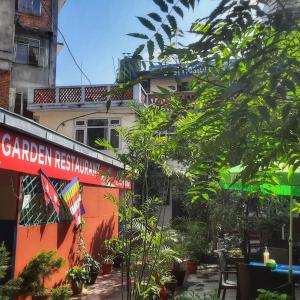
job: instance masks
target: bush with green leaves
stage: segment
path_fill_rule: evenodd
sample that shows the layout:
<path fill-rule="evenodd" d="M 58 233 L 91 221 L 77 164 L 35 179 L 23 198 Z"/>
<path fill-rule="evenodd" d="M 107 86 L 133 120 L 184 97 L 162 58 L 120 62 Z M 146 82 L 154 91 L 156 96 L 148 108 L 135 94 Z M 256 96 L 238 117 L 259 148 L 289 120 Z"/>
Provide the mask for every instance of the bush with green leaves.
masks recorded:
<path fill-rule="evenodd" d="M 258 291 L 260 292 L 259 296 L 255 299 L 260 300 L 291 300 L 291 297 L 290 297 L 286 294 L 279 293 L 266 290 L 261 289 L 261 290 Z"/>
<path fill-rule="evenodd" d="M 64 265 L 65 261 L 62 257 L 56 257 L 56 251 L 42 251 L 31 259 L 20 276 L 23 280 L 20 292 L 25 295 L 43 295 L 48 293 L 44 286 L 46 279 L 50 278 L 50 276 L 58 271 Z"/>
<path fill-rule="evenodd" d="M 70 299 L 72 295 L 72 291 L 68 285 L 63 285 L 52 289 L 51 292 L 51 299 L 54 300 L 65 300 Z"/>
<path fill-rule="evenodd" d="M 85 270 L 89 273 L 98 273 L 100 270 L 100 265 L 98 261 L 93 258 L 90 254 L 86 253 L 83 258 L 82 261 L 82 265 Z"/>
<path fill-rule="evenodd" d="M 214 291 L 207 293 L 203 293 L 189 292 L 185 292 L 175 297 L 175 300 L 219 300 L 219 298 L 216 291 Z"/>
<path fill-rule="evenodd" d="M 88 282 L 89 278 L 89 274 L 86 269 L 83 268 L 79 266 L 72 266 L 68 271 L 66 276 L 69 281 L 72 281 L 78 286 L 82 285 Z"/>
<path fill-rule="evenodd" d="M 4 278 L 6 276 L 6 272 L 8 268 L 9 256 L 9 252 L 7 251 L 5 246 L 3 242 L 0 246 L 0 280 Z"/>

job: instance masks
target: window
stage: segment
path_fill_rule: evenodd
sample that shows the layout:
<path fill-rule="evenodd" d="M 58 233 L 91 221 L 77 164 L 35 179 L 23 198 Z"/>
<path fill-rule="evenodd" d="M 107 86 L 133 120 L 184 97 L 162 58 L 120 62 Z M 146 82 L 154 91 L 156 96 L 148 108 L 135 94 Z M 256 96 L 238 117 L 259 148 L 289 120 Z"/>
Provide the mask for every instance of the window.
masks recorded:
<path fill-rule="evenodd" d="M 39 40 L 30 39 L 24 38 L 18 38 L 16 42 L 16 54 L 15 61 L 18 63 L 27 64 L 36 66 L 39 65 L 40 51 L 40 44 Z"/>
<path fill-rule="evenodd" d="M 40 16 L 41 14 L 41 0 L 16 0 L 16 10 L 23 13 L 30 14 L 37 16 Z"/>
<path fill-rule="evenodd" d="M 118 132 L 116 127 L 120 126 L 120 119 L 90 119 L 86 120 L 79 120 L 75 121 L 75 140 L 82 143 L 86 144 L 92 147 L 104 150 L 107 148 L 96 146 L 95 141 L 97 139 L 104 139 L 109 141 L 114 148 L 119 149 L 120 147 L 120 141 Z"/>

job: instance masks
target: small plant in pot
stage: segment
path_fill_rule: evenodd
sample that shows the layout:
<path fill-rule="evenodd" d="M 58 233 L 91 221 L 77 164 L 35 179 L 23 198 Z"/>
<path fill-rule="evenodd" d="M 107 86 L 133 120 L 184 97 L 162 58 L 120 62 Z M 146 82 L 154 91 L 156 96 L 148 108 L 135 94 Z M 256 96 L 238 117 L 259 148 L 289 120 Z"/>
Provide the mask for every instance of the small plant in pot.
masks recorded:
<path fill-rule="evenodd" d="M 70 299 L 72 294 L 72 290 L 70 289 L 69 285 L 63 285 L 52 289 L 51 292 L 51 299 L 54 300 L 65 300 Z"/>
<path fill-rule="evenodd" d="M 179 261 L 174 262 L 172 271 L 171 272 L 172 277 L 177 280 L 177 286 L 182 286 L 184 282 L 186 274 L 186 269 L 185 264 L 181 261 L 177 260 Z"/>
<path fill-rule="evenodd" d="M 112 268 L 114 260 L 114 255 L 108 254 L 103 258 L 102 267 L 102 273 L 103 275 L 107 275 L 112 273 Z"/>
<path fill-rule="evenodd" d="M 99 262 L 94 259 L 90 254 L 85 254 L 84 258 L 83 256 L 82 264 L 83 268 L 88 272 L 89 276 L 88 284 L 94 284 L 100 271 L 100 266 Z"/>
<path fill-rule="evenodd" d="M 175 291 L 177 287 L 177 278 L 176 280 L 173 276 L 169 275 L 170 276 L 163 276 L 161 280 L 161 285 L 165 287 L 166 287 L 167 290 L 170 291 L 171 295 L 173 296 L 175 293 Z"/>
<path fill-rule="evenodd" d="M 89 279 L 89 275 L 87 271 L 79 266 L 74 266 L 68 270 L 67 274 L 67 278 L 69 281 L 71 285 L 71 289 L 72 289 L 74 295 L 78 295 L 82 293 L 83 286 Z"/>

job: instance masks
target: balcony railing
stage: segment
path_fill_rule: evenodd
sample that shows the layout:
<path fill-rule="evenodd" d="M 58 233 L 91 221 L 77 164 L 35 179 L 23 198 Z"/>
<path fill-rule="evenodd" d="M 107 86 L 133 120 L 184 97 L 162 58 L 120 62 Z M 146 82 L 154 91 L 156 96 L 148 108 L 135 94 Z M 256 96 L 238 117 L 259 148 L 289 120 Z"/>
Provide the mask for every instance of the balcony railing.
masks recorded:
<path fill-rule="evenodd" d="M 123 91 L 117 91 L 110 94 L 108 93 L 113 90 L 115 86 L 113 85 L 97 85 L 93 86 L 74 86 L 51 88 L 37 88 L 30 92 L 32 93 L 30 103 L 35 104 L 61 104 L 84 103 L 91 103 L 104 102 L 109 99 L 113 101 L 133 100 L 133 88 L 128 89 Z"/>
<path fill-rule="evenodd" d="M 104 104 L 104 109 L 106 100 L 112 100 L 112 107 L 120 107 L 133 100 L 137 103 L 147 106 L 152 105 L 163 106 L 168 103 L 171 95 L 170 95 L 163 96 L 153 93 L 146 93 L 141 84 L 137 84 L 126 90 L 112 91 L 115 87 L 115 85 L 76 86 L 72 86 L 51 88 L 41 88 L 29 89 L 28 94 L 28 106 L 29 110 L 59 109 L 78 108 L 91 108 L 95 107 L 99 108 L 99 105 Z M 181 98 L 184 103 L 188 103 L 192 98 L 194 94 L 191 92 L 174 92 L 172 95 Z"/>

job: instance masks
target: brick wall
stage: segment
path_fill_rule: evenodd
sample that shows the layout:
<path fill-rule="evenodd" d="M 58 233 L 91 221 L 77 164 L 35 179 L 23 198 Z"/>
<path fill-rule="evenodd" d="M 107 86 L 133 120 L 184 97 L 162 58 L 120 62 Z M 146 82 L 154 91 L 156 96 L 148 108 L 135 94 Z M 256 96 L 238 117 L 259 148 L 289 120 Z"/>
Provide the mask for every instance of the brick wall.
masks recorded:
<path fill-rule="evenodd" d="M 9 103 L 9 97 L 10 79 L 10 71 L 8 71 L 0 70 L 0 107 L 7 109 L 8 109 Z"/>
<path fill-rule="evenodd" d="M 52 31 L 52 22 L 51 18 L 52 10 L 52 1 L 55 1 L 53 0 L 41 0 L 41 16 L 37 16 L 16 12 L 16 18 L 18 22 L 21 26 L 32 28 L 36 28 L 45 30 Z"/>

